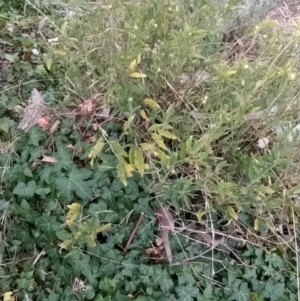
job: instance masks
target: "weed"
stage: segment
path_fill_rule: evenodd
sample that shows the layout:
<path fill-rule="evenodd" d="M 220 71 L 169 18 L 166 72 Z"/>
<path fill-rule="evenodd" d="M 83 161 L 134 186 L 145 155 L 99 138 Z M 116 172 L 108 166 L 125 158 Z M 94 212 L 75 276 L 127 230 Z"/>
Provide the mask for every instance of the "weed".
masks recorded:
<path fill-rule="evenodd" d="M 242 30 L 228 30 L 228 19 L 239 12 L 244 2 L 226 1 L 217 7 L 210 1 L 111 1 L 101 3 L 76 1 L 43 5 L 26 1 L 28 17 L 17 16 L 15 11 L 5 11 L 5 25 L 2 30 L 4 47 L 0 63 L 4 68 L 1 77 L 0 116 L 2 178 L 0 210 L 4 227 L 1 248 L 2 258 L 0 290 L 20 298 L 39 300 L 191 300 L 297 300 L 298 287 L 297 230 L 299 210 L 297 199 L 299 184 L 297 141 L 299 137 L 298 122 L 298 45 L 299 27 L 295 21 L 290 32 L 273 20 L 256 18 Z M 17 128 L 32 89 L 40 90 L 50 111 L 25 134 Z"/>

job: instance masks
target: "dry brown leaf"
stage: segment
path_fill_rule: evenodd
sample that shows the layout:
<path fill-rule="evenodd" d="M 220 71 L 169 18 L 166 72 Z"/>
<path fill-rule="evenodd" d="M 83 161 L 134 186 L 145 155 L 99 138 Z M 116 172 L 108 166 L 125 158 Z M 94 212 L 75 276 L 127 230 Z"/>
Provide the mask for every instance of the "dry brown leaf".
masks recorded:
<path fill-rule="evenodd" d="M 38 118 L 38 124 L 41 128 L 45 130 L 49 129 L 51 120 L 52 118 L 49 116 L 45 116 L 47 117 L 42 117 Z"/>
<path fill-rule="evenodd" d="M 151 256 L 151 258 L 156 260 L 157 261 L 161 260 L 163 258 L 162 251 L 164 248 L 163 246 L 157 247 L 151 246 L 153 247 L 147 248 L 146 247 L 145 252 Z"/>
<path fill-rule="evenodd" d="M 39 118 L 46 116 L 49 116 L 50 110 L 45 104 L 42 96 L 38 91 L 37 89 L 33 89 L 31 93 L 31 96 L 29 100 L 28 99 L 28 104 L 26 108 L 24 108 L 24 115 L 19 125 L 19 128 L 26 132 L 33 126 L 37 123 Z"/>
<path fill-rule="evenodd" d="M 156 211 L 156 215 L 157 215 L 160 227 L 162 234 L 162 238 L 164 245 L 164 246 L 169 263 L 173 262 L 172 261 L 172 253 L 169 242 L 169 233 L 170 231 L 174 232 L 175 228 L 174 224 L 174 220 L 169 210 L 169 206 L 164 206 Z"/>
<path fill-rule="evenodd" d="M 42 164 L 42 161 L 39 159 L 35 159 L 32 163 L 30 169 L 32 170 L 36 168 L 38 166 Z"/>
<path fill-rule="evenodd" d="M 90 115 L 93 111 L 94 105 L 92 99 L 88 99 L 83 102 L 84 103 L 79 104 L 79 110 L 80 108 L 79 113 L 81 115 L 86 116 Z"/>
<path fill-rule="evenodd" d="M 61 120 L 56 120 L 55 122 L 50 129 L 50 134 L 52 134 L 57 131 L 58 128 L 61 122 L 59 121 Z"/>
<path fill-rule="evenodd" d="M 41 162 L 44 162 L 57 164 L 59 161 L 55 158 L 51 156 L 43 156 L 43 159 L 42 157 Z"/>

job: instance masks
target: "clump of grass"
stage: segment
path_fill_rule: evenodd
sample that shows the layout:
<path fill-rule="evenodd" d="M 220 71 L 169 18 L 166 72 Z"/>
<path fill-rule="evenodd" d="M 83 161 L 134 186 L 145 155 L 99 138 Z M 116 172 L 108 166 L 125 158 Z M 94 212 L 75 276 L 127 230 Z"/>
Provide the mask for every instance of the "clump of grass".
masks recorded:
<path fill-rule="evenodd" d="M 94 2 L 84 4 L 70 1 L 69 5 L 74 7 L 74 15 L 57 22 L 59 42 L 51 45 L 53 64 L 62 64 L 65 71 L 66 86 L 71 102 L 97 93 L 102 96 L 103 104 L 112 106 L 116 115 L 128 121 L 124 135 L 119 139 L 126 152 L 131 144 L 142 150 L 149 166 L 146 176 L 152 179 L 150 190 L 155 193 L 159 202 L 171 204 L 178 210 L 183 209 L 198 213 L 221 212 L 224 219 L 233 221 L 256 235 L 264 236 L 268 231 L 274 231 L 274 222 L 280 218 L 280 223 L 290 223 L 294 192 L 298 190 L 298 152 L 293 139 L 279 133 L 278 127 L 290 132 L 285 124 L 292 123 L 292 129 L 298 122 L 298 99 L 299 88 L 296 81 L 300 72 L 295 63 L 298 57 L 296 38 L 300 28 L 294 28 L 293 34 L 287 38 L 276 22 L 266 19 L 247 27 L 243 36 L 237 35 L 226 37 L 227 21 L 238 6 L 233 0 L 216 7 L 209 1 L 130 1 L 124 2 L 118 1 Z M 144 99 L 152 99 L 151 105 L 145 103 Z M 268 141 L 265 146 L 260 146 L 260 141 Z"/>

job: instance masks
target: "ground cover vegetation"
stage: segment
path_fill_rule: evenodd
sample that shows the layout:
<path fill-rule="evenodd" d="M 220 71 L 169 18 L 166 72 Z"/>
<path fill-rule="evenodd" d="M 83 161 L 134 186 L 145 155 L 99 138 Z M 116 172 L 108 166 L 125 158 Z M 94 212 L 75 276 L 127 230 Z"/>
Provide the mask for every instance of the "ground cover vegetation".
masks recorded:
<path fill-rule="evenodd" d="M 299 300 L 298 229 L 300 209 L 299 200 L 299 49 L 300 23 L 297 19 L 297 4 L 287 2 L 285 8 L 291 17 L 282 22 L 282 3 L 270 1 L 119 1 L 0 1 L 0 166 L 1 176 L 0 205 L 0 291 L 4 301 L 23 300 L 97 300 L 153 300 L 212 300 L 254 301 Z"/>

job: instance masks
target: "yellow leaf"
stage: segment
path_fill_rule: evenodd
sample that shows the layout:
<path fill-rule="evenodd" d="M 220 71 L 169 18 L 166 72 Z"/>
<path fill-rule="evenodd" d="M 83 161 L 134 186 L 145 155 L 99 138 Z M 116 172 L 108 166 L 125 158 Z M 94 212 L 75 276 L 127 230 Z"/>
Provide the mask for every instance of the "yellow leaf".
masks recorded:
<path fill-rule="evenodd" d="M 137 64 L 140 64 L 141 60 L 141 53 L 139 53 L 137 57 Z"/>
<path fill-rule="evenodd" d="M 159 135 L 169 139 L 176 140 L 178 140 L 178 137 L 170 132 L 166 130 L 160 129 L 157 130 L 157 131 Z"/>
<path fill-rule="evenodd" d="M 123 128 L 124 132 L 128 132 L 127 131 L 131 125 L 134 119 L 135 115 L 133 115 L 129 117 L 128 120 L 124 123 Z"/>
<path fill-rule="evenodd" d="M 259 230 L 259 220 L 257 219 L 255 219 L 254 224 L 254 230 L 257 231 Z"/>
<path fill-rule="evenodd" d="M 61 29 L 61 31 L 62 35 L 66 35 L 67 34 L 67 30 L 69 23 L 68 21 L 65 21 L 62 26 Z"/>
<path fill-rule="evenodd" d="M 15 299 L 14 295 L 13 297 L 13 292 L 10 291 L 3 294 L 3 301 L 14 301 Z"/>
<path fill-rule="evenodd" d="M 103 137 L 100 137 L 97 141 L 93 148 L 91 150 L 88 156 L 91 160 L 91 165 L 93 166 L 94 161 L 99 154 L 102 150 L 105 144 L 104 139 L 103 141 Z"/>
<path fill-rule="evenodd" d="M 86 237 L 86 241 L 88 246 L 91 247 L 95 247 L 96 245 L 95 238 L 93 233 L 92 233 Z"/>
<path fill-rule="evenodd" d="M 151 136 L 152 138 L 159 147 L 165 150 L 169 150 L 168 149 L 165 144 L 162 137 L 160 136 L 156 133 L 152 133 Z"/>
<path fill-rule="evenodd" d="M 73 243 L 73 239 L 69 239 L 63 242 L 58 244 L 60 248 L 60 250 L 65 249 L 66 249 Z"/>
<path fill-rule="evenodd" d="M 65 56 L 67 53 L 65 51 L 59 50 L 55 50 L 54 49 L 53 54 L 60 56 Z"/>
<path fill-rule="evenodd" d="M 229 206 L 227 209 L 227 211 L 231 218 L 237 221 L 238 220 L 238 216 L 236 212 L 233 207 Z"/>
<path fill-rule="evenodd" d="M 134 72 L 129 75 L 133 78 L 145 78 L 148 76 L 145 74 L 137 72 Z"/>
<path fill-rule="evenodd" d="M 133 176 L 132 175 L 133 170 L 134 172 L 134 167 L 130 164 L 125 163 L 124 165 L 125 167 L 126 175 L 129 177 Z"/>
<path fill-rule="evenodd" d="M 108 11 L 112 9 L 112 5 L 101 5 L 101 8 Z"/>
<path fill-rule="evenodd" d="M 149 98 L 145 98 L 143 102 L 147 105 L 152 108 L 160 108 L 160 105 L 154 100 Z"/>
<path fill-rule="evenodd" d="M 77 203 L 73 203 L 70 205 L 68 205 L 69 210 L 66 216 L 66 222 L 69 227 L 76 219 L 77 219 L 81 212 L 82 208 L 83 207 L 79 204 Z"/>
<path fill-rule="evenodd" d="M 197 218 L 198 222 L 201 222 L 203 216 L 207 213 L 205 209 L 204 211 L 198 210 L 196 214 L 195 214 Z"/>
<path fill-rule="evenodd" d="M 259 188 L 259 192 L 265 193 L 266 194 L 271 195 L 275 193 L 275 191 L 269 186 L 260 185 Z"/>
<path fill-rule="evenodd" d="M 146 110 L 140 110 L 140 113 L 141 117 L 147 121 L 149 121 L 149 119 L 145 111 Z"/>
<path fill-rule="evenodd" d="M 48 71 L 50 71 L 52 66 L 52 58 L 48 58 L 46 61 L 46 67 Z"/>
<path fill-rule="evenodd" d="M 137 62 L 135 58 L 130 64 L 128 68 L 129 70 L 129 71 L 133 72 L 135 69 L 137 65 Z"/>
<path fill-rule="evenodd" d="M 119 142 L 115 141 L 111 143 L 110 142 L 110 146 L 116 155 L 116 156 L 121 157 L 128 157 L 127 153 L 126 152 Z"/>
<path fill-rule="evenodd" d="M 140 146 L 143 150 L 151 152 L 154 156 L 158 156 L 160 154 L 157 151 L 156 147 L 155 146 L 155 145 L 148 143 L 141 143 Z"/>
<path fill-rule="evenodd" d="M 169 166 L 170 160 L 171 159 L 170 156 L 166 155 L 164 152 L 160 152 L 159 158 L 160 158 L 162 164 L 166 166 Z"/>
<path fill-rule="evenodd" d="M 131 177 L 134 170 L 133 166 L 132 165 L 127 163 L 122 160 L 118 160 L 117 168 L 118 172 L 118 176 L 125 186 L 127 186 L 126 176 L 127 177 Z"/>
<path fill-rule="evenodd" d="M 258 90 L 264 83 L 264 81 L 263 80 L 259 80 L 258 82 L 257 80 L 254 90 L 254 92 Z"/>
<path fill-rule="evenodd" d="M 144 163 L 144 157 L 142 151 L 135 146 L 132 146 L 129 152 L 129 157 L 131 165 L 135 167 L 139 171 L 142 176 L 144 175 L 144 171 L 150 167 L 148 165 Z"/>
<path fill-rule="evenodd" d="M 103 232 L 111 226 L 111 223 L 109 223 L 104 225 L 103 225 L 98 228 L 97 227 L 96 233 L 100 233 Z"/>
<path fill-rule="evenodd" d="M 223 75 L 225 76 L 223 77 L 228 77 L 235 74 L 237 71 L 233 70 L 230 70 L 226 71 Z"/>

